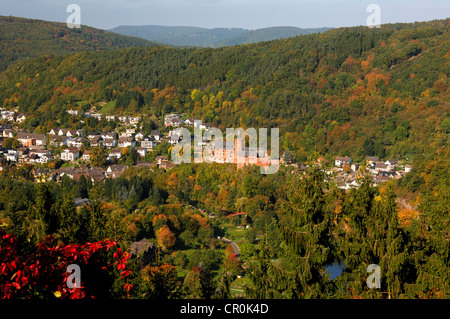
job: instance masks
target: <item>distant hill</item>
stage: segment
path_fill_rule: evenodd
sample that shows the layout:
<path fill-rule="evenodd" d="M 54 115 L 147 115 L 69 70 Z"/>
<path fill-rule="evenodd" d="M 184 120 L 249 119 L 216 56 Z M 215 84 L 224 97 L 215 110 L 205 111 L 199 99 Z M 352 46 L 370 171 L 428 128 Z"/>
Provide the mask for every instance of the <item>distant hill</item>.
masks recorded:
<path fill-rule="evenodd" d="M 218 47 L 260 42 L 297 36 L 306 34 L 322 32 L 331 28 L 324 28 L 304 29 L 293 27 L 275 27 L 252 30 L 237 28 L 216 28 L 210 29 L 206 28 L 183 26 L 160 26 L 150 25 L 148 26 L 120 26 L 110 30 L 109 31 L 125 35 L 138 37 L 164 44 L 175 46 L 212 47 L 216 48 Z"/>
<path fill-rule="evenodd" d="M 4 70 L 10 64 L 16 61 L 48 54 L 63 54 L 86 51 L 94 51 L 115 49 L 119 49 L 127 47 L 148 46 L 156 46 L 156 44 L 143 39 L 126 36 L 86 26 L 83 26 L 79 29 L 69 29 L 65 23 L 61 23 L 7 16 L 0 16 L 0 70 Z"/>
<path fill-rule="evenodd" d="M 251 30 L 237 36 L 215 44 L 216 47 L 237 45 L 242 44 L 257 43 L 257 42 L 274 40 L 293 37 L 301 35 L 316 33 L 320 33 L 331 29 L 329 28 L 321 28 L 305 29 L 294 27 L 272 27 L 268 28 L 264 28 L 255 30 Z"/>

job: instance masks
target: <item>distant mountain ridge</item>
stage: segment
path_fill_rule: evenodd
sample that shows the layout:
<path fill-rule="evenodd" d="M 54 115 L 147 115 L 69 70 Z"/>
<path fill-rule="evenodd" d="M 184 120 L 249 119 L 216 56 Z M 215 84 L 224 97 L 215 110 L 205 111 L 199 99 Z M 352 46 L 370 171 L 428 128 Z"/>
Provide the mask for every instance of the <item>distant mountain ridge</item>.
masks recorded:
<path fill-rule="evenodd" d="M 215 48 L 219 47 L 260 42 L 292 37 L 307 34 L 324 32 L 332 28 L 301 28 L 285 26 L 277 27 L 273 27 L 251 30 L 240 28 L 207 28 L 184 26 L 166 26 L 148 25 L 146 26 L 121 26 L 108 30 L 109 31 L 124 35 L 137 37 L 167 45 L 176 46 L 210 47 Z"/>

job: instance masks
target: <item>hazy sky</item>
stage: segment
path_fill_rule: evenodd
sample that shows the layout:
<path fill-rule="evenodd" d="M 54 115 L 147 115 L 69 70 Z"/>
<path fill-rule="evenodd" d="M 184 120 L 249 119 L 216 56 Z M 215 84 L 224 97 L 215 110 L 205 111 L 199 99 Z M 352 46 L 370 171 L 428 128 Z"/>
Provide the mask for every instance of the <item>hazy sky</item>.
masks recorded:
<path fill-rule="evenodd" d="M 215 27 L 239 27 L 251 29 L 274 26 L 319 27 L 334 27 L 364 25 L 370 13 L 365 12 L 368 4 L 378 4 L 381 9 L 381 23 L 425 21 L 435 19 L 442 19 L 450 16 L 450 0 L 444 0 L 294 0 L 0 0 L 0 15 L 9 15 L 54 21 L 66 22 L 68 15 L 66 9 L 69 4 L 78 4 L 81 9 L 81 24 L 104 29 L 108 29 L 121 25 L 151 25 Z"/>

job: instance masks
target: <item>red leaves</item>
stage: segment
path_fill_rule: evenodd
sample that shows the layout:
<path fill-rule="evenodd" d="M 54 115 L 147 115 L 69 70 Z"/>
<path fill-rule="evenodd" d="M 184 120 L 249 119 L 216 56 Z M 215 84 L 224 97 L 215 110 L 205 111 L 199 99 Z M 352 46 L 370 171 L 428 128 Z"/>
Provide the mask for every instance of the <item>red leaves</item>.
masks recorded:
<path fill-rule="evenodd" d="M 21 281 L 20 282 L 21 286 L 25 286 L 29 281 L 28 277 L 23 276 L 19 279 L 17 279 Z"/>
<path fill-rule="evenodd" d="M 128 293 L 133 286 L 131 284 L 127 283 L 125 283 L 124 286 L 124 288 L 127 292 Z"/>
<path fill-rule="evenodd" d="M 15 237 L 14 237 L 9 234 L 6 234 L 2 236 L 2 238 L 4 241 L 8 241 L 11 245 L 12 244 L 15 242 Z"/>
<path fill-rule="evenodd" d="M 117 246 L 116 242 L 112 241 L 108 241 L 106 244 L 107 250 L 108 252 L 109 250 L 112 246 L 116 247 Z"/>
<path fill-rule="evenodd" d="M 123 277 L 123 278 L 129 276 L 132 272 L 131 270 L 127 269 L 123 271 L 119 274 Z"/>
<path fill-rule="evenodd" d="M 118 270 L 126 269 L 124 268 L 126 267 L 125 263 L 121 262 L 120 261 L 117 267 Z"/>
<path fill-rule="evenodd" d="M 98 262 L 97 259 L 90 259 L 97 254 L 104 253 L 114 247 L 116 250 L 113 255 L 117 263 L 117 268 L 120 272 L 121 279 L 127 277 L 132 273 L 127 267 L 128 254 L 120 249 L 114 241 L 101 241 L 94 243 L 88 243 L 84 245 L 74 244 L 60 246 L 56 246 L 54 238 L 48 237 L 42 242 L 38 244 L 37 253 L 27 256 L 19 257 L 16 250 L 16 238 L 0 229 L 0 298 L 4 299 L 17 298 L 27 298 L 33 295 L 32 291 L 38 287 L 46 293 L 62 298 L 77 299 L 86 297 L 82 282 L 82 287 L 69 289 L 66 285 L 66 279 L 68 278 L 67 267 L 71 264 L 86 265 L 91 262 Z M 108 271 L 110 264 L 102 265 L 97 266 L 104 271 Z M 127 292 L 133 287 L 127 283 L 124 287 Z"/>

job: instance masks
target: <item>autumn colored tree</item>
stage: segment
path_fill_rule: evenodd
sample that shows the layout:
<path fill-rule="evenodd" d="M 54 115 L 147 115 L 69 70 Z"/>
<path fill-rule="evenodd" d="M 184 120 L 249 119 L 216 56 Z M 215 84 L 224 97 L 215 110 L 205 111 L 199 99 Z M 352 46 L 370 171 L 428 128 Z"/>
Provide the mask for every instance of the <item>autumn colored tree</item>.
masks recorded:
<path fill-rule="evenodd" d="M 98 147 L 93 147 L 90 152 L 90 159 L 92 166 L 96 166 L 100 167 L 105 165 L 107 157 L 107 154 L 104 148 L 100 146 L 96 146 Z"/>
<path fill-rule="evenodd" d="M 240 259 L 233 253 L 224 258 L 223 267 L 224 271 L 234 276 L 241 275 L 243 270 L 242 268 Z"/>
<path fill-rule="evenodd" d="M 62 245 L 57 245 L 53 237 L 48 237 L 37 246 L 34 253 L 26 255 L 19 255 L 16 238 L 0 229 L 0 295 L 1 299 L 32 298 L 43 298 L 47 299 L 58 298 L 76 299 L 85 298 L 105 297 L 108 293 L 107 281 L 102 281 L 98 275 L 94 280 L 89 280 L 93 273 L 99 274 L 107 272 L 108 276 L 117 276 L 116 279 L 122 280 L 123 289 L 127 292 L 133 287 L 125 280 L 132 273 L 127 267 L 128 254 L 117 246 L 116 242 L 110 241 L 102 241 L 80 245 L 76 244 Z M 66 270 L 72 264 L 78 264 L 81 269 L 81 287 L 71 288 L 65 284 L 70 274 Z M 112 259 L 105 259 L 101 257 L 111 254 Z M 117 272 L 110 266 L 117 268 Z"/>
<path fill-rule="evenodd" d="M 176 239 L 175 235 L 173 233 L 166 224 L 156 231 L 156 235 L 158 244 L 160 245 L 163 250 L 168 250 L 174 246 Z"/>
<path fill-rule="evenodd" d="M 230 244 L 228 244 L 225 249 L 225 256 L 227 259 L 230 255 L 234 254 L 234 249 L 232 245 Z"/>

